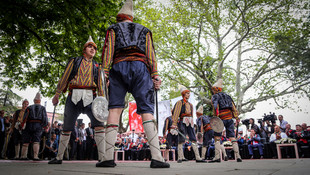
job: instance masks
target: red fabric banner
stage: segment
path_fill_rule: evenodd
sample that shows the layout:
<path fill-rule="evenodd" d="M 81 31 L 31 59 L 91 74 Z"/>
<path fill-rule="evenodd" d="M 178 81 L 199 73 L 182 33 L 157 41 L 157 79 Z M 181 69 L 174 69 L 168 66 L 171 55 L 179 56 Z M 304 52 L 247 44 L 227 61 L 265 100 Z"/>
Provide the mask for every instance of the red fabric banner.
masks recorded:
<path fill-rule="evenodd" d="M 130 130 L 131 132 L 133 128 L 134 129 L 135 129 L 136 134 L 138 132 L 144 132 L 142 124 L 142 117 L 136 113 L 137 109 L 136 103 L 134 102 L 129 102 L 129 122 Z"/>

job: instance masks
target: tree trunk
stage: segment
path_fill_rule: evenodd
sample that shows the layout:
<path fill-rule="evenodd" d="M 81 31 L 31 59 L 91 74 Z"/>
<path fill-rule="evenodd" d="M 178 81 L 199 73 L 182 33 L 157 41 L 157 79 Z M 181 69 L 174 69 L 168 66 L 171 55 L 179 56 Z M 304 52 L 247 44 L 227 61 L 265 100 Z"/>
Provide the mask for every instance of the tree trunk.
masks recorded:
<path fill-rule="evenodd" d="M 237 104 L 237 110 L 240 111 L 242 106 L 241 107 L 242 102 L 241 91 L 241 74 L 240 76 L 241 70 L 241 55 L 242 47 L 240 42 L 240 45 L 238 47 L 237 65 L 236 74 L 236 90 L 237 102 L 236 106 Z"/>

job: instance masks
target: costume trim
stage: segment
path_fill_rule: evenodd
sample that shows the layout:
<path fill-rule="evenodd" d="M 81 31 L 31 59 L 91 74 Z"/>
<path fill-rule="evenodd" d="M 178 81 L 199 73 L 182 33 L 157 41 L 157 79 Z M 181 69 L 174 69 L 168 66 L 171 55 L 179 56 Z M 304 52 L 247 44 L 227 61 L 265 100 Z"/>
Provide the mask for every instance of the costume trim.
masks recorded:
<path fill-rule="evenodd" d="M 117 124 L 109 124 L 108 123 L 107 128 L 112 128 L 119 127 L 119 125 Z"/>
<path fill-rule="evenodd" d="M 70 136 L 71 133 L 66 133 L 62 132 L 61 134 L 64 136 Z"/>
<path fill-rule="evenodd" d="M 125 20 L 131 20 L 129 21 L 133 22 L 133 17 L 129 15 L 123 14 L 118 14 L 116 18 L 117 22 L 121 22 Z"/>
<path fill-rule="evenodd" d="M 220 110 L 219 115 L 220 119 L 223 120 L 227 120 L 232 119 L 233 115 L 231 110 L 229 109 L 222 109 L 224 110 Z"/>
<path fill-rule="evenodd" d="M 148 120 L 143 122 L 142 124 L 144 125 L 144 124 L 152 122 L 155 123 L 155 122 L 154 118 L 153 120 Z"/>

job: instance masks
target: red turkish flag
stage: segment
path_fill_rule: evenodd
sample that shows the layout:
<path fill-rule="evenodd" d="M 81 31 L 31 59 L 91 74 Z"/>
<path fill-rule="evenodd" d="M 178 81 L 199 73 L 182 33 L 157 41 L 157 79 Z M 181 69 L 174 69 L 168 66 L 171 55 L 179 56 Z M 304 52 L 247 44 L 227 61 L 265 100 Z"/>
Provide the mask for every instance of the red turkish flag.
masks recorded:
<path fill-rule="evenodd" d="M 129 102 L 129 122 L 130 130 L 135 129 L 135 132 L 144 132 L 142 124 L 142 117 L 136 113 L 137 109 L 136 103 L 134 102 Z"/>

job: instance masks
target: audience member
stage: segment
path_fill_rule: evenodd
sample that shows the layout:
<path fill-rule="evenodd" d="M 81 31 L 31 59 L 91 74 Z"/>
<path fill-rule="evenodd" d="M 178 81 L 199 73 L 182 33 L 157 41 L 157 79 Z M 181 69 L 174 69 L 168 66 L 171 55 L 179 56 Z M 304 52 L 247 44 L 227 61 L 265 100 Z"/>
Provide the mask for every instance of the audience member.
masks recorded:
<path fill-rule="evenodd" d="M 259 135 L 259 134 L 256 133 L 254 129 L 251 129 L 250 137 L 248 141 L 248 146 L 249 154 L 252 160 L 253 158 L 253 148 L 258 148 L 260 156 L 260 158 L 263 158 L 263 144 L 261 144 L 261 139 Z"/>
<path fill-rule="evenodd" d="M 58 141 L 56 139 L 56 135 L 57 134 L 53 133 L 52 132 L 51 139 L 48 139 L 46 142 L 43 154 L 44 154 L 43 158 L 48 158 L 48 160 L 51 160 L 51 158 L 55 158 L 57 154 L 58 146 Z"/>
<path fill-rule="evenodd" d="M 300 157 L 304 157 L 304 153 L 302 149 L 301 148 L 302 146 L 306 146 L 308 145 L 309 147 L 309 136 L 308 131 L 304 131 L 302 127 L 302 125 L 298 125 L 300 124 L 296 125 L 296 131 L 293 136 L 293 138 L 297 140 L 297 142 L 298 152 Z"/>
<path fill-rule="evenodd" d="M 297 131 L 291 129 L 291 125 L 290 124 L 286 124 L 286 128 L 285 131 L 286 135 L 290 138 L 293 138 L 293 134 Z"/>
<path fill-rule="evenodd" d="M 83 160 L 85 156 L 86 148 L 86 138 L 85 123 L 81 123 L 79 130 L 79 140 L 77 148 L 77 159 L 79 160 Z"/>
<path fill-rule="evenodd" d="M 284 120 L 283 119 L 283 115 L 279 115 L 278 118 L 280 123 L 279 126 L 281 130 L 281 132 L 285 132 L 286 126 L 287 123 L 288 125 L 288 122 Z"/>
<path fill-rule="evenodd" d="M 94 147 L 95 143 L 94 136 L 94 131 L 92 127 L 91 128 L 91 123 L 88 123 L 88 128 L 86 128 L 86 160 L 93 160 L 94 152 Z"/>
<path fill-rule="evenodd" d="M 79 140 L 79 132 L 78 123 L 76 120 L 75 124 L 74 129 L 71 133 L 70 137 L 69 144 L 71 148 L 70 149 L 69 159 L 72 160 L 74 160 L 76 157 L 77 151 L 77 147 Z"/>
<path fill-rule="evenodd" d="M 5 112 L 6 111 L 2 110 L 0 112 L 0 158 L 4 158 L 2 156 L 2 152 L 5 144 L 6 130 L 6 126 L 7 128 L 10 124 L 8 119 L 3 116 L 5 116 Z"/>
<path fill-rule="evenodd" d="M 280 140 L 283 138 L 287 138 L 287 135 L 283 132 L 281 132 L 280 127 L 281 126 L 276 125 L 274 128 L 275 132 L 270 136 L 270 142 L 273 155 L 273 158 L 277 158 L 278 157 L 276 148 L 276 144 L 275 141 Z"/>
<path fill-rule="evenodd" d="M 258 125 L 255 124 L 255 119 L 254 118 L 250 118 L 249 120 L 250 124 L 250 128 L 249 128 L 248 132 L 251 132 L 252 128 L 255 132 L 255 133 L 261 135 L 260 133 L 260 129 L 259 129 Z"/>

